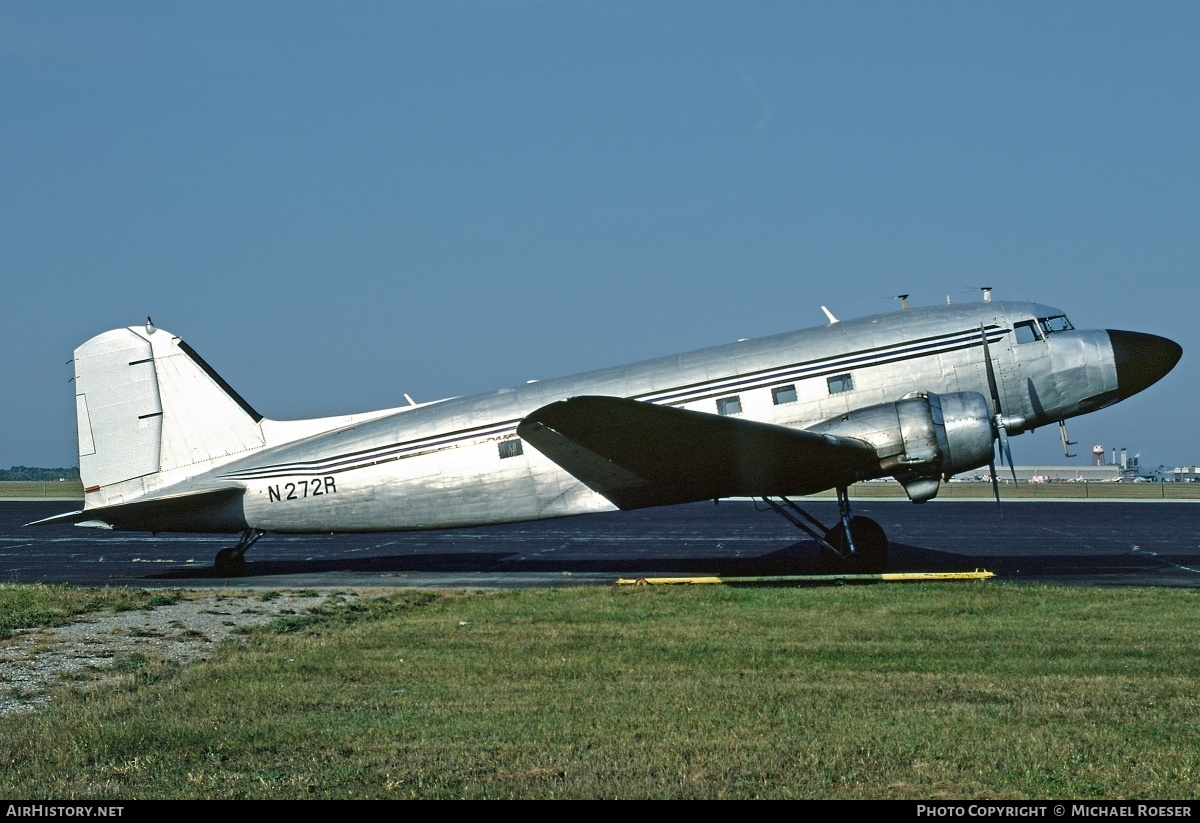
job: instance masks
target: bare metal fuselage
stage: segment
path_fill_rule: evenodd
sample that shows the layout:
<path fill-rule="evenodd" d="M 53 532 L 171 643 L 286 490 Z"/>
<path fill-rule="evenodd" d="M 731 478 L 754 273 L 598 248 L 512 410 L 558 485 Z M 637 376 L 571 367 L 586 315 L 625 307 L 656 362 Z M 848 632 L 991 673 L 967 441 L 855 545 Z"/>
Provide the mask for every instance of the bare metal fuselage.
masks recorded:
<path fill-rule="evenodd" d="M 547 518 L 614 509 L 613 505 L 535 449 L 520 445 L 515 428 L 532 409 L 576 395 L 610 395 L 716 414 L 723 408 L 736 417 L 802 430 L 863 408 L 895 401 L 913 391 L 989 393 L 982 338 L 985 329 L 1005 415 L 1024 420 L 1011 434 L 1104 407 L 1119 399 L 1117 371 L 1108 332 L 1068 330 L 1017 343 L 1013 325 L 1063 313 L 1045 306 L 997 302 L 904 311 L 702 350 L 574 376 L 531 383 L 493 393 L 400 410 L 386 416 L 235 459 L 208 475 L 210 483 L 242 485 L 241 506 L 229 509 L 230 522 L 211 525 L 224 531 L 248 527 L 277 532 L 376 531 L 437 528 Z"/>
<path fill-rule="evenodd" d="M 397 531 L 511 522 L 735 496 L 783 499 L 835 487 L 842 502 L 842 527 L 861 532 L 854 539 L 886 550 L 882 533 L 851 521 L 843 490 L 851 483 L 872 477 L 895 476 L 916 503 L 935 496 L 941 479 L 990 463 L 995 441 L 1107 406 L 1153 384 L 1173 367 L 1182 350 L 1166 338 L 1134 332 L 1074 329 L 1061 311 L 1037 303 L 983 303 L 905 310 L 472 396 L 330 419 L 277 421 L 260 416 L 182 340 L 150 325 L 112 330 L 75 350 L 76 394 L 84 509 L 42 521 L 150 531 L 243 532 L 230 568 L 261 533 Z M 836 551 L 840 535 L 836 528 L 817 538 Z"/>

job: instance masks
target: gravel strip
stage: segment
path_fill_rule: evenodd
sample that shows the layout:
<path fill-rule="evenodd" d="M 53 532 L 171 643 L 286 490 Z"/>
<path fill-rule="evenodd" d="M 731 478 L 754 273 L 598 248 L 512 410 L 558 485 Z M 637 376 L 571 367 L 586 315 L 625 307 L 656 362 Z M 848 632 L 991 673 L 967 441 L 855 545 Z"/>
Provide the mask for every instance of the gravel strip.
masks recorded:
<path fill-rule="evenodd" d="M 263 625 L 286 615 L 305 614 L 333 597 L 342 600 L 362 596 L 352 591 L 272 592 L 268 597 L 258 592 L 219 592 L 187 592 L 179 602 L 146 610 L 133 610 L 114 613 L 100 612 L 82 615 L 77 622 L 59 627 L 22 630 L 0 642 L 0 716 L 23 711 L 31 711 L 49 702 L 54 688 L 67 682 L 103 684 L 120 678 L 113 666 L 123 657 L 138 652 L 183 664 L 205 659 L 212 647 L 238 629 Z"/>

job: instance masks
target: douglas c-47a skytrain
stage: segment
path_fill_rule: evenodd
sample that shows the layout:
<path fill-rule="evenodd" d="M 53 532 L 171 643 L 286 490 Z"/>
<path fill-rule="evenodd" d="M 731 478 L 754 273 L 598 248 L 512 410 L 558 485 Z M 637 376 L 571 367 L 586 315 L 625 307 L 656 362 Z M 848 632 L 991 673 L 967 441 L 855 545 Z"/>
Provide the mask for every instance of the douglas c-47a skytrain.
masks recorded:
<path fill-rule="evenodd" d="M 243 573 L 245 551 L 265 533 L 377 532 L 470 526 L 739 497 L 760 498 L 818 541 L 823 553 L 846 570 L 872 571 L 886 567 L 887 539 L 878 523 L 850 512 L 847 488 L 857 481 L 892 476 L 915 503 L 932 499 L 945 478 L 990 464 L 995 483 L 994 449 L 1007 456 L 1007 437 L 1103 408 L 1145 389 L 1172 370 L 1183 350 L 1169 339 L 1139 332 L 1076 329 L 1060 309 L 1034 303 L 992 302 L 987 290 L 983 302 L 909 309 L 826 325 L 477 395 L 332 418 L 278 422 L 261 416 L 181 339 L 148 323 L 103 333 L 80 346 L 74 355 L 80 470 L 85 489 L 84 509 L 39 521 L 131 530 L 241 533 L 238 543 L 216 555 L 216 571 L 224 576 Z M 832 488 L 837 490 L 840 519 L 824 526 L 792 499 Z"/>

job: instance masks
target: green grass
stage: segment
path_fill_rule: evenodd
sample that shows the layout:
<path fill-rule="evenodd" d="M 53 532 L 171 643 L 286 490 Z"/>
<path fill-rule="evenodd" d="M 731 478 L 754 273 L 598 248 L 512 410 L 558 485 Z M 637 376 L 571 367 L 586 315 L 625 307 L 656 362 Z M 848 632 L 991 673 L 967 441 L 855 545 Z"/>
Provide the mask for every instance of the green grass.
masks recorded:
<path fill-rule="evenodd" d="M 48 709 L 0 719 L 0 796 L 88 798 L 1196 798 L 1200 793 L 1200 634 L 1196 633 L 1198 594 L 1192 590 L 1068 588 L 987 583 L 793 588 L 678 587 L 537 589 L 478 594 L 404 592 L 343 604 L 247 634 L 203 663 L 174 670 L 144 658 L 126 662 L 134 675 L 120 688 L 63 693 Z"/>
<path fill-rule="evenodd" d="M 173 602 L 182 597 L 182 592 L 174 590 L 159 590 L 155 591 L 127 588 L 80 588 L 67 585 L 34 585 L 0 584 L 0 640 L 9 637 L 14 630 L 28 628 L 62 625 L 85 613 L 102 610 L 121 611 L 132 609 L 149 608 Z"/>
<path fill-rule="evenodd" d="M 37 498 L 83 500 L 83 487 L 81 482 L 70 480 L 61 482 L 25 481 L 0 481 L 0 499 L 7 498 Z"/>

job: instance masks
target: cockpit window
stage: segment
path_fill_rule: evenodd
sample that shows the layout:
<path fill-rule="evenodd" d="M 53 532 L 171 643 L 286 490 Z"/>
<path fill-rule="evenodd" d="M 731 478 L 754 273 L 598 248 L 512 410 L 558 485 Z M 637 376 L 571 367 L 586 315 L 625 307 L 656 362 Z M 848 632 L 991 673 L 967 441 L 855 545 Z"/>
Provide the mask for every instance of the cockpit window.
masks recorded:
<path fill-rule="evenodd" d="M 1052 334 L 1065 331 L 1073 330 L 1073 327 L 1065 315 L 1058 315 L 1039 319 L 1040 326 L 1046 334 Z"/>
<path fill-rule="evenodd" d="M 1035 330 L 1035 325 L 1033 321 L 1028 321 L 1015 324 L 1014 329 L 1016 341 L 1020 344 L 1033 342 L 1039 339 L 1037 332 Z"/>

